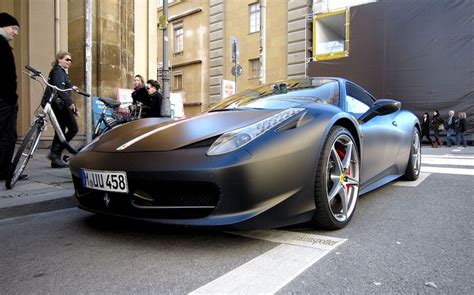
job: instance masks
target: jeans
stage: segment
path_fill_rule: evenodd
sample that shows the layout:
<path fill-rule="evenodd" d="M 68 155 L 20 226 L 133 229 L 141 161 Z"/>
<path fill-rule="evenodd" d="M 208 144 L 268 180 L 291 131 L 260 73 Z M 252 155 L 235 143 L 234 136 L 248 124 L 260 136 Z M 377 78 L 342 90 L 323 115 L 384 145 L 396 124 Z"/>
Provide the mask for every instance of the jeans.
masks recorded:
<path fill-rule="evenodd" d="M 447 130 L 447 137 L 446 135 L 447 141 L 447 146 L 450 147 L 454 144 L 455 144 L 454 139 L 452 136 L 453 136 L 454 130 L 450 128 L 448 129 Z"/>
<path fill-rule="evenodd" d="M 462 145 L 465 147 L 467 147 L 467 142 L 465 136 L 465 132 L 460 132 L 458 131 L 456 135 L 456 143 L 457 145 L 461 145 L 461 139 L 462 141 Z"/>

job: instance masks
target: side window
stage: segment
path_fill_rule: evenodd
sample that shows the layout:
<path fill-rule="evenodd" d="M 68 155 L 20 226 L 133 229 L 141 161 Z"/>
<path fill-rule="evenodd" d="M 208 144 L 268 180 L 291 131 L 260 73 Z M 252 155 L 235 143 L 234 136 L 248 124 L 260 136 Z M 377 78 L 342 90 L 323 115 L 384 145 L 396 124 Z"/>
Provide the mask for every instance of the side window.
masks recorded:
<path fill-rule="evenodd" d="M 351 83 L 346 83 L 346 108 L 348 112 L 352 113 L 361 114 L 366 112 L 372 104 L 374 102 L 374 98 L 369 94 L 365 91 L 356 85 Z"/>
<path fill-rule="evenodd" d="M 369 106 L 358 100 L 348 95 L 346 95 L 346 107 L 348 112 L 351 113 L 361 114 L 366 112 L 369 108 Z"/>

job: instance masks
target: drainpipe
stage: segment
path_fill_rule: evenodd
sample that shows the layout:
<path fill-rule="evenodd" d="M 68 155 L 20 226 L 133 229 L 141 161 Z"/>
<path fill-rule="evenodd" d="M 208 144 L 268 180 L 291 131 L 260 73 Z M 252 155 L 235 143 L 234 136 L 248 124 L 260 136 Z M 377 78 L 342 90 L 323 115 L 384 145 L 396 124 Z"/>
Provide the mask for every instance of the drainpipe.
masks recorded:
<path fill-rule="evenodd" d="M 163 0 L 163 16 L 164 20 L 162 21 L 164 25 L 163 30 L 163 62 L 162 81 L 163 91 L 162 93 L 163 97 L 162 108 L 161 112 L 163 116 L 171 116 L 170 103 L 170 84 L 169 61 L 169 49 L 168 26 L 168 0 Z"/>
<path fill-rule="evenodd" d="M 85 8 L 86 12 L 85 19 L 85 92 L 91 94 L 92 90 L 92 23 L 93 11 L 92 0 L 85 0 Z M 85 117 L 86 123 L 86 143 L 91 142 L 92 138 L 92 103 L 90 98 L 86 98 L 86 103 Z"/>
<path fill-rule="evenodd" d="M 266 0 L 260 0 L 260 84 L 264 84 L 266 81 L 266 31 L 266 9 L 267 3 L 266 5 Z"/>
<path fill-rule="evenodd" d="M 54 24 L 55 30 L 55 53 L 59 52 L 60 50 L 60 2 L 59 0 L 55 0 L 54 4 L 55 14 L 55 26 Z"/>

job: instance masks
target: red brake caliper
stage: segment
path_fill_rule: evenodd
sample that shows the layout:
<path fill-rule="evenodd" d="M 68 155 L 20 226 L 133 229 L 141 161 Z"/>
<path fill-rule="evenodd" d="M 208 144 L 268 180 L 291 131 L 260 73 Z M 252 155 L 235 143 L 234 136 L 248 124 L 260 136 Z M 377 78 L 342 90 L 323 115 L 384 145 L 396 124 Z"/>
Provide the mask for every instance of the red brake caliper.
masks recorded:
<path fill-rule="evenodd" d="M 345 152 L 339 149 L 336 149 L 336 153 L 337 152 L 339 157 L 342 159 L 344 159 L 345 155 Z M 346 176 L 350 176 L 351 172 L 350 169 L 350 165 L 345 172 L 344 172 Z M 346 192 L 349 192 L 350 186 L 349 184 L 346 184 Z"/>

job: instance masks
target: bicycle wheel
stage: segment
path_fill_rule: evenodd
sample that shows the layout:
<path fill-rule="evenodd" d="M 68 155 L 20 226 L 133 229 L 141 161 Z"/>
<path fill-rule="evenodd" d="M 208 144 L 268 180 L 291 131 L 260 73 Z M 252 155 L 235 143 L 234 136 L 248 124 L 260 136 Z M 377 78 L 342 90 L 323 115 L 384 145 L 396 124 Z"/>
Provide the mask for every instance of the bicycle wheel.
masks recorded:
<path fill-rule="evenodd" d="M 32 156 L 38 144 L 41 135 L 43 130 L 42 129 L 43 123 L 39 122 L 35 122 L 35 123 L 30 129 L 21 144 L 14 157 L 8 174 L 6 180 L 6 188 L 9 189 L 13 188 L 13 187 L 26 167 L 29 160 Z"/>

